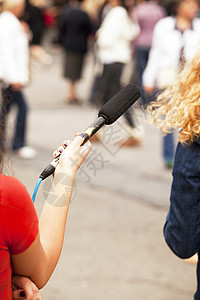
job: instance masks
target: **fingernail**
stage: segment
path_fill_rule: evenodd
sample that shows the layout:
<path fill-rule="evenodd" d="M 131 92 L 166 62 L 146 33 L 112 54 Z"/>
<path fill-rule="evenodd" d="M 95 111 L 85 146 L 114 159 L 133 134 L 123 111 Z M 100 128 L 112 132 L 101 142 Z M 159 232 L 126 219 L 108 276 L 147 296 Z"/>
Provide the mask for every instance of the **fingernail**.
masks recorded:
<path fill-rule="evenodd" d="M 63 144 L 65 148 L 66 147 L 68 146 L 68 142 L 66 142 Z"/>
<path fill-rule="evenodd" d="M 63 149 L 59 149 L 59 153 L 62 153 L 63 151 Z"/>
<path fill-rule="evenodd" d="M 59 154 L 58 153 L 56 150 L 53 154 L 54 158 L 55 157 Z"/>
<path fill-rule="evenodd" d="M 20 297 L 25 297 L 25 292 L 23 291 L 20 292 Z"/>

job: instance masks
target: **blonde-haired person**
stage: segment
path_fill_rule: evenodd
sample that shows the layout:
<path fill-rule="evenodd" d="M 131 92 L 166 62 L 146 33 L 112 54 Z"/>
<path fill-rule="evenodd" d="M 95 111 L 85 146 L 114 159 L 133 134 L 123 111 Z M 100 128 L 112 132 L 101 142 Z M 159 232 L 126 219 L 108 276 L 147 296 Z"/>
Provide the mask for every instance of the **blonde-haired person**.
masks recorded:
<path fill-rule="evenodd" d="M 198 51 L 195 56 L 193 60 L 187 63 L 176 81 L 166 89 L 157 97 L 156 102 L 153 102 L 149 105 L 148 110 L 153 117 L 153 123 L 159 127 L 164 134 L 170 133 L 174 129 L 180 128 L 179 137 L 179 141 L 184 144 L 191 144 L 200 138 L 200 133 L 200 51 Z"/>
<path fill-rule="evenodd" d="M 179 79 L 173 83 L 170 87 L 160 94 L 155 103 L 150 104 L 148 109 L 152 116 L 154 122 L 165 134 L 169 133 L 172 129 L 180 128 L 179 141 L 176 150 L 173 171 L 173 181 L 171 189 L 170 202 L 170 207 L 164 228 L 164 235 L 167 243 L 173 252 L 182 259 L 190 258 L 196 253 L 200 253 L 200 52 L 198 52 L 190 64 L 188 63 L 180 74 Z M 197 267 L 197 290 L 194 296 L 195 300 L 200 300 L 200 263 L 198 260 Z"/>
<path fill-rule="evenodd" d="M 1 122 L 0 127 L 2 134 L 0 141 L 0 148 L 6 148 L 5 143 L 6 122 L 11 106 L 16 105 L 18 110 L 17 113 L 16 122 L 14 130 L 14 134 L 11 148 L 15 153 L 24 158 L 31 158 L 35 156 L 35 151 L 26 145 L 26 133 L 27 111 L 27 107 L 26 100 L 24 96 L 23 89 L 29 81 L 29 45 L 27 33 L 28 29 L 25 23 L 20 22 L 19 19 L 23 13 L 24 9 L 24 0 L 5 0 L 3 3 L 3 11 L 0 15 L 0 77 L 2 93 L 2 103 L 0 113 L 0 118 Z"/>
<path fill-rule="evenodd" d="M 145 92 L 150 95 L 161 91 L 169 86 L 176 78 L 185 61 L 188 61 L 192 59 L 199 48 L 200 44 L 200 19 L 196 17 L 199 10 L 199 4 L 198 0 L 170 0 L 173 9 L 172 11 L 172 15 L 158 21 L 154 28 L 153 35 L 152 45 L 149 56 L 147 65 L 143 74 L 143 87 Z M 174 158 L 175 146 L 175 138 L 173 132 L 171 132 L 162 139 L 163 145 L 163 158 L 166 167 L 172 167 Z"/>

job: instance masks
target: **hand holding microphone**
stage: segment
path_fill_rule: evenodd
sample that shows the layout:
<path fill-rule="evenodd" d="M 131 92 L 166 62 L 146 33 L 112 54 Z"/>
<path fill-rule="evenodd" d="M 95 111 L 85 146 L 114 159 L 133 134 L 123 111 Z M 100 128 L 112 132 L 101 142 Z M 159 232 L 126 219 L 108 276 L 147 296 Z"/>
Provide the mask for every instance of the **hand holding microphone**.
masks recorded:
<path fill-rule="evenodd" d="M 68 173 L 71 172 L 72 178 L 88 154 L 90 149 L 91 145 L 90 143 L 86 143 L 102 126 L 106 125 L 110 125 L 114 123 L 130 106 L 137 101 L 140 96 L 140 92 L 137 86 L 133 84 L 129 84 L 114 96 L 99 110 L 98 117 L 85 131 L 75 138 L 73 142 L 67 141 L 60 147 L 57 150 L 54 154 L 54 159 L 42 172 L 39 177 L 38 181 L 34 190 L 32 198 L 34 203 L 36 196 L 41 181 L 45 179 L 54 173 L 54 172 L 57 167 L 57 174 L 59 171 Z M 72 162 L 74 158 L 74 164 L 72 169 Z M 75 155 L 80 156 L 78 157 L 75 158 Z"/>
<path fill-rule="evenodd" d="M 102 126 L 106 125 L 110 125 L 114 123 L 127 109 L 131 107 L 131 105 L 137 101 L 140 96 L 140 92 L 137 86 L 133 84 L 129 84 L 115 95 L 106 103 L 103 106 L 99 111 L 97 119 L 82 133 L 80 135 L 83 139 L 82 145 L 84 145 Z M 44 169 L 40 175 L 40 178 L 43 180 L 49 176 L 54 173 L 55 169 L 59 162 L 60 154 L 59 152 L 55 159 Z"/>
<path fill-rule="evenodd" d="M 59 163 L 56 168 L 56 172 L 58 171 L 63 173 L 67 173 L 73 176 L 75 176 L 76 173 L 79 168 L 87 156 L 90 150 L 92 145 L 89 141 L 82 146 L 84 139 L 81 135 L 76 134 L 76 136 L 73 141 L 68 140 L 63 143 L 61 147 L 60 147 L 55 151 L 53 155 L 56 160 L 59 156 Z"/>

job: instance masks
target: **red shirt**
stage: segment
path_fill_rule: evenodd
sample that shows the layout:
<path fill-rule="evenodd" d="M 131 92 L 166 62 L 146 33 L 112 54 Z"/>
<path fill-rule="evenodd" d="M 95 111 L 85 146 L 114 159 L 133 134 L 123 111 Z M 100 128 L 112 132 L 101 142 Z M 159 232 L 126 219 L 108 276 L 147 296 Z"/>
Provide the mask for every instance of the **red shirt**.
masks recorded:
<path fill-rule="evenodd" d="M 4 300 L 11 300 L 12 298 L 11 279 L 12 275 L 11 256 L 13 254 L 18 254 L 26 250 L 32 243 L 35 239 L 38 233 L 38 219 L 36 211 L 32 201 L 25 187 L 16 179 L 12 177 L 6 176 L 0 174 L 0 299 Z"/>

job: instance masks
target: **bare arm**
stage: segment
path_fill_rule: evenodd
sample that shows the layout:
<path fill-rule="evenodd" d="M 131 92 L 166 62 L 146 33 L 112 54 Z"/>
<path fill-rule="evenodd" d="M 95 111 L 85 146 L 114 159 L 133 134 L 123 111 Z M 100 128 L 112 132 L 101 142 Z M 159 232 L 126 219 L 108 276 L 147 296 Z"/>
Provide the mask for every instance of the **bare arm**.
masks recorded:
<path fill-rule="evenodd" d="M 49 193 L 41 214 L 39 222 L 39 233 L 35 240 L 27 250 L 20 254 L 12 256 L 13 270 L 16 274 L 28 276 L 36 284 L 38 288 L 42 288 L 46 283 L 50 277 L 59 259 L 62 248 L 66 222 L 72 190 L 76 172 L 88 154 L 91 147 L 90 141 L 83 146 L 80 146 L 84 140 L 79 136 L 74 139 L 74 140 L 62 153 L 59 164 L 56 169 L 51 190 Z"/>

